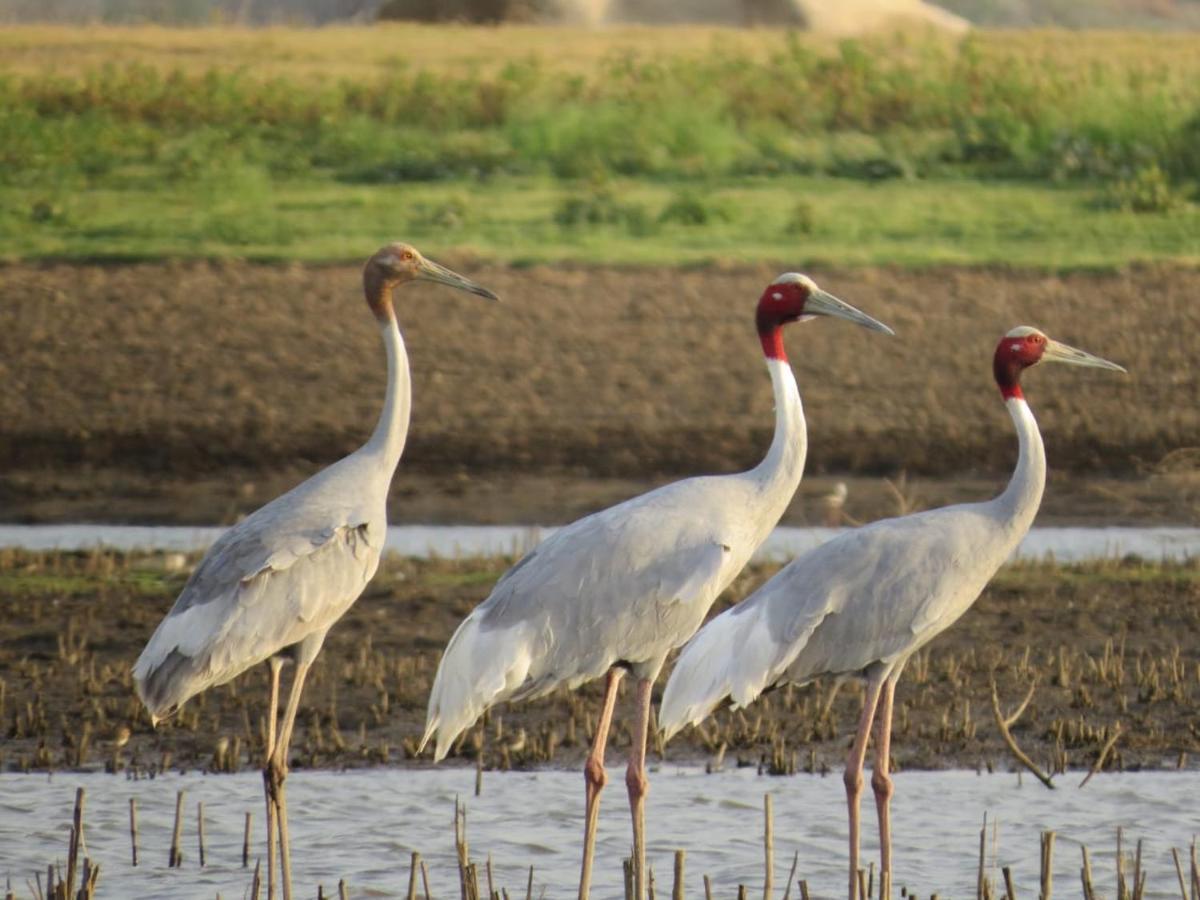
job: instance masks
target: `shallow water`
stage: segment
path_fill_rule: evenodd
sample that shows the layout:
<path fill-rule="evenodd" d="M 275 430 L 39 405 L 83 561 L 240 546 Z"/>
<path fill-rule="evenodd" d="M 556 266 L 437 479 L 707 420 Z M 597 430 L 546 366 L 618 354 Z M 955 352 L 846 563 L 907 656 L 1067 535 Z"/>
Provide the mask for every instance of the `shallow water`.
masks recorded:
<path fill-rule="evenodd" d="M 1064 562 L 1137 556 L 1150 560 L 1180 560 L 1200 555 L 1200 527 L 1047 527 L 1033 529 L 1017 549 L 1015 558 L 1038 559 L 1049 557 Z M 18 547 L 33 550 L 76 550 L 104 546 L 119 550 L 197 551 L 207 548 L 222 532 L 223 528 L 182 526 L 73 525 L 0 525 L 0 547 Z M 388 549 L 406 556 L 440 556 L 444 557 L 520 555 L 555 530 L 536 526 L 454 526 L 390 525 L 386 542 Z M 759 559 L 787 559 L 818 545 L 838 533 L 838 529 L 820 528 L 778 527 L 755 556 Z"/>
<path fill-rule="evenodd" d="M 293 772 L 288 782 L 296 893 L 311 898 L 319 881 L 335 897 L 337 880 L 345 877 L 352 897 L 404 897 L 411 850 L 419 850 L 428 862 L 434 896 L 458 896 L 452 822 L 456 794 L 468 803 L 468 835 L 472 857 L 481 864 L 491 853 L 498 885 L 522 897 L 529 864 L 534 865 L 535 896 L 573 897 L 582 827 L 582 778 L 576 771 L 485 773 L 483 796 L 473 797 L 474 772 L 460 768 Z M 1130 848 L 1142 837 L 1149 898 L 1179 896 L 1170 847 L 1183 849 L 1199 826 L 1200 772 L 1100 774 L 1082 791 L 1074 772 L 1054 792 L 1013 774 L 979 775 L 968 772 L 898 773 L 893 807 L 896 898 L 902 885 L 921 896 L 969 897 L 974 894 L 980 827 L 985 811 L 999 825 L 994 875 L 1010 864 L 1019 896 L 1037 896 L 1040 830 L 1056 829 L 1055 895 L 1079 897 L 1080 843 L 1091 850 L 1094 881 L 1102 895 L 1115 896 L 1115 831 L 1122 824 Z M 51 776 L 0 774 L 0 869 L 26 897 L 25 878 L 64 856 L 75 787 L 86 787 L 85 840 L 90 857 L 101 864 L 101 897 L 243 897 L 251 876 L 240 865 L 244 812 L 254 812 L 252 860 L 263 847 L 261 780 L 256 773 L 222 776 L 172 774 L 138 782 L 100 774 L 65 774 Z M 652 771 L 647 823 L 649 856 L 662 895 L 669 893 L 674 849 L 687 849 L 686 887 L 690 896 L 703 896 L 703 874 L 710 874 L 718 897 L 733 897 L 740 882 L 760 896 L 763 871 L 763 794 L 774 797 L 776 897 L 798 850 L 798 876 L 807 879 L 814 896 L 844 897 L 845 833 L 844 795 L 840 776 L 761 777 L 748 768 L 707 776 L 700 770 L 664 764 Z M 613 765 L 601 815 L 593 896 L 604 898 L 622 896 L 621 858 L 629 849 L 628 817 L 620 769 Z M 177 789 L 186 791 L 182 869 L 166 868 Z M 129 865 L 128 799 L 138 797 L 141 866 Z M 869 863 L 877 848 L 870 789 L 864 798 L 864 857 Z M 207 867 L 197 867 L 196 801 L 204 801 Z"/>

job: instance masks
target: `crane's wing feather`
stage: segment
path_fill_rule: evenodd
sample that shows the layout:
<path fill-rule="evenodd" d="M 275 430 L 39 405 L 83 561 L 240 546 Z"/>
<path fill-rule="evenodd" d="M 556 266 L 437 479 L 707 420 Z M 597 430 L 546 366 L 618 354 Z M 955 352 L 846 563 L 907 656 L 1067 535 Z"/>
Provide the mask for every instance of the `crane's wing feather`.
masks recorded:
<path fill-rule="evenodd" d="M 782 680 L 802 683 L 820 675 L 858 673 L 875 663 L 891 663 L 902 659 L 956 619 L 982 589 L 1009 551 L 996 545 L 994 522 L 981 514 L 979 505 L 962 505 L 880 522 L 842 534 L 794 560 L 743 602 L 705 625 L 681 653 L 664 692 L 659 721 L 668 737 L 686 724 L 700 721 L 727 697 L 736 706 L 746 706 L 768 687 Z"/>
<path fill-rule="evenodd" d="M 329 627 L 358 596 L 378 566 L 384 534 L 362 517 L 312 504 L 296 516 L 297 509 L 269 504 L 222 535 L 196 569 L 134 666 L 133 675 L 139 692 L 153 716 L 167 715 L 200 690 L 223 682 L 312 633 Z"/>
<path fill-rule="evenodd" d="M 657 673 L 667 653 L 693 633 L 713 600 L 742 566 L 729 545 L 713 537 L 712 522 L 698 524 L 695 510 L 660 492 L 588 517 L 558 531 L 507 571 L 487 598 L 460 625 L 442 657 L 430 698 L 424 742 L 437 732 L 436 759 L 443 757 L 456 737 L 489 706 L 502 700 L 537 696 L 563 683 L 571 687 L 601 675 L 617 662 L 626 662 L 649 677 Z"/>

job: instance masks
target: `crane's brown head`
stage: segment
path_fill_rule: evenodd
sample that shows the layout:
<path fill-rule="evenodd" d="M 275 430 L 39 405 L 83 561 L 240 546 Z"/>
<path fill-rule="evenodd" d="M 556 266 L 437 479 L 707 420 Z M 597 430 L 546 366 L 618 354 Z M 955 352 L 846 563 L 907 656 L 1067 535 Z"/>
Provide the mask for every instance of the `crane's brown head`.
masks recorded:
<path fill-rule="evenodd" d="M 1043 362 L 1059 362 L 1075 365 L 1125 372 L 1124 367 L 1048 338 L 1043 332 L 1030 326 L 1018 326 L 1010 331 L 1000 340 L 995 351 L 993 367 L 996 382 L 1005 398 L 1024 398 L 1019 382 L 1022 371 Z"/>
<path fill-rule="evenodd" d="M 782 338 L 782 327 L 791 322 L 800 321 L 821 315 L 840 317 L 865 327 L 891 335 L 893 331 L 887 326 L 819 288 L 810 277 L 798 273 L 784 273 L 767 286 L 759 300 L 756 313 L 756 326 L 766 357 L 785 360 Z"/>
<path fill-rule="evenodd" d="M 385 321 L 392 316 L 391 290 L 400 285 L 412 281 L 429 281 L 446 285 L 493 300 L 499 299 L 493 292 L 462 276 L 426 258 L 410 244 L 396 242 L 384 246 L 367 261 L 363 275 L 366 298 L 377 319 Z"/>

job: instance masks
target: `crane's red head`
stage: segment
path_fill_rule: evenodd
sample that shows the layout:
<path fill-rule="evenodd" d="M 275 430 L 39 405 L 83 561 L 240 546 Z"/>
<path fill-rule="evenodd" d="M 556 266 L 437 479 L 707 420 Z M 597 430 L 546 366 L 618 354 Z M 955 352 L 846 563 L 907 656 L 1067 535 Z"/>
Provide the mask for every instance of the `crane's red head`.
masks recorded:
<path fill-rule="evenodd" d="M 995 351 L 993 367 L 995 379 L 1005 399 L 1023 397 L 1019 381 L 1021 373 L 1026 369 L 1037 364 L 1042 360 L 1047 344 L 1047 338 L 1042 332 L 1029 326 L 1020 326 L 1011 330 L 1000 340 Z"/>
<path fill-rule="evenodd" d="M 756 325 L 764 353 L 770 359 L 786 360 L 781 328 L 786 324 L 820 315 L 826 315 L 844 318 L 871 329 L 893 334 L 890 328 L 819 288 L 810 277 L 797 273 L 785 273 L 767 286 L 760 298 L 756 312 Z"/>
<path fill-rule="evenodd" d="M 1061 362 L 1069 364 L 1126 372 L 1124 368 L 1116 364 L 1051 339 L 1038 329 L 1028 326 L 1019 326 L 1006 334 L 997 345 L 993 365 L 994 377 L 1005 399 L 1024 399 L 1019 381 L 1022 371 L 1043 362 Z"/>
<path fill-rule="evenodd" d="M 494 293 L 472 281 L 426 258 L 414 247 L 406 243 L 394 242 L 381 248 L 366 263 L 363 274 L 364 286 L 367 301 L 377 319 L 384 323 L 393 316 L 391 292 L 395 287 L 411 281 L 420 280 L 436 282 L 494 300 L 499 299 Z"/>

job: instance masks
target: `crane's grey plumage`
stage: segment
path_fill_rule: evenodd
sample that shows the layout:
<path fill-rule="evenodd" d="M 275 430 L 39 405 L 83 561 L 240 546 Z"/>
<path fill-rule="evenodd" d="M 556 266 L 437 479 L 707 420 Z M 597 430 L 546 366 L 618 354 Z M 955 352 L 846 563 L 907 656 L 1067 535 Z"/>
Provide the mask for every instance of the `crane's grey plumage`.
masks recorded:
<path fill-rule="evenodd" d="M 286 752 L 305 675 L 330 628 L 353 604 L 377 569 L 386 536 L 386 501 L 390 482 L 406 441 L 411 409 L 411 389 L 406 349 L 392 307 L 391 290 L 413 279 L 438 282 L 496 300 L 492 292 L 422 257 L 413 247 L 399 243 L 385 246 L 363 268 L 366 298 L 379 323 L 387 354 L 388 378 L 384 407 L 371 438 L 364 446 L 267 504 L 224 533 L 209 550 L 132 668 L 135 686 L 155 723 L 177 711 L 188 699 L 293 646 L 298 648 L 296 674 L 277 742 L 274 737 L 279 666 L 273 664 L 266 781 L 268 797 L 269 896 L 274 891 L 274 817 L 279 817 L 284 898 L 290 898 L 291 888 L 282 784 L 287 768 Z"/>
<path fill-rule="evenodd" d="M 712 620 L 696 634 L 681 654 L 664 691 L 659 720 L 667 738 L 689 723 L 698 723 L 726 698 L 737 708 L 749 704 L 767 688 L 782 683 L 803 684 L 823 675 L 863 675 L 873 684 L 875 701 L 869 701 L 859 735 L 862 751 L 879 692 L 884 690 L 880 742 L 888 745 L 892 688 L 909 657 L 961 617 L 1029 530 L 1042 498 L 1047 467 L 1039 429 L 1017 383 L 1020 369 L 1044 359 L 1121 370 L 1113 364 L 1046 339 L 1042 333 L 1025 325 L 1008 333 L 997 348 L 997 376 L 1018 435 L 1019 460 L 1006 490 L 990 501 L 951 506 L 878 522 L 843 533 L 791 562 L 746 600 Z M 882 753 L 873 781 L 880 799 L 881 831 L 886 832 L 886 797 L 891 797 Z M 1001 355 L 1029 353 L 1029 357 L 1006 384 Z M 856 797 L 852 802 L 851 893 L 857 873 Z M 890 875 L 890 852 L 885 832 L 883 874 Z M 848 789 L 855 775 L 848 764 Z M 859 780 L 862 758 L 857 758 Z"/>
<path fill-rule="evenodd" d="M 634 813 L 635 863 L 638 896 L 643 892 L 640 801 L 645 792 L 644 740 L 650 688 L 668 654 L 694 633 L 719 593 L 734 579 L 783 514 L 801 477 L 807 447 L 803 411 L 794 375 L 784 356 L 780 329 L 784 323 L 814 314 L 837 315 L 890 334 L 889 329 L 817 288 L 807 277 L 790 272 L 769 285 L 758 305 L 758 323 L 776 398 L 776 430 L 768 455 L 757 468 L 738 474 L 692 478 L 663 487 L 587 517 L 557 531 L 505 573 L 486 600 L 460 625 L 445 650 L 431 692 L 422 747 L 436 736 L 435 759 L 442 760 L 457 737 L 494 703 L 540 695 L 562 685 L 572 688 L 619 668 L 609 679 L 605 707 L 587 767 L 588 809 L 580 898 L 588 894 L 595 800 L 603 783 L 603 751 L 614 692 L 622 670 L 630 670 L 639 683 L 639 726 L 626 780 Z"/>

